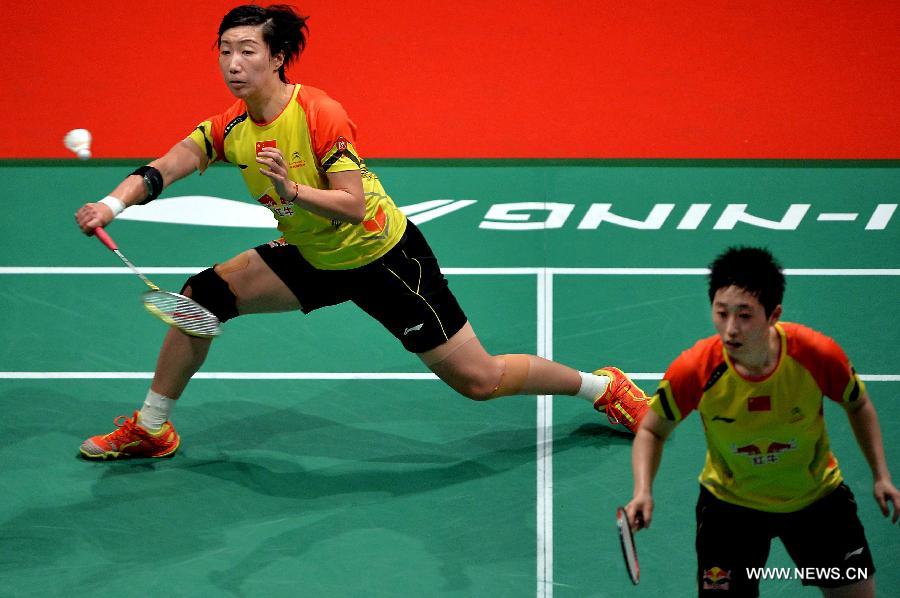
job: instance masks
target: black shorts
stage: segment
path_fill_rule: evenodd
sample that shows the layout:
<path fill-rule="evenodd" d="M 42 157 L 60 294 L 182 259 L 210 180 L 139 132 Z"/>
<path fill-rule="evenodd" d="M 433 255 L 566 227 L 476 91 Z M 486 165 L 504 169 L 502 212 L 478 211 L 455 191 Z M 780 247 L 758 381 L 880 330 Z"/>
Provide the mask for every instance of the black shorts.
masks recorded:
<path fill-rule="evenodd" d="M 255 248 L 263 260 L 296 296 L 304 314 L 323 307 L 352 301 L 387 328 L 411 352 L 420 353 L 433 349 L 445 342 L 464 326 L 467 319 L 451 291 L 434 254 L 418 228 L 409 221 L 403 238 L 384 256 L 362 267 L 346 270 L 320 270 L 306 261 L 295 246 L 273 242 Z"/>
<path fill-rule="evenodd" d="M 837 587 L 858 582 L 873 576 L 875 571 L 872 558 L 858 514 L 854 495 L 844 483 L 831 493 L 809 506 L 794 513 L 769 513 L 743 507 L 719 500 L 702 486 L 696 509 L 697 524 L 696 547 L 698 558 L 697 580 L 700 596 L 759 596 L 759 578 L 747 573 L 747 568 L 765 568 L 771 541 L 774 537 L 779 537 L 802 576 L 791 567 L 790 575 L 776 579 L 781 583 L 800 578 L 803 584 L 824 587 Z"/>

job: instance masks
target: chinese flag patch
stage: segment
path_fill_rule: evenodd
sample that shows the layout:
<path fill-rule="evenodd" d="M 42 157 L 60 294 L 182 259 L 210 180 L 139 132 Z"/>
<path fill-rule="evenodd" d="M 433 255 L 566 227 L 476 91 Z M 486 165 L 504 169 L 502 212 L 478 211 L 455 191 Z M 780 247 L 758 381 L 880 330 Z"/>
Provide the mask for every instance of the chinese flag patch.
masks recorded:
<path fill-rule="evenodd" d="M 771 411 L 771 400 L 770 396 L 756 396 L 754 397 L 750 397 L 748 401 L 748 411 L 752 412 L 757 411 Z"/>
<path fill-rule="evenodd" d="M 260 141 L 256 142 L 256 155 L 264 148 L 269 147 L 277 147 L 276 140 L 267 140 L 265 141 Z"/>

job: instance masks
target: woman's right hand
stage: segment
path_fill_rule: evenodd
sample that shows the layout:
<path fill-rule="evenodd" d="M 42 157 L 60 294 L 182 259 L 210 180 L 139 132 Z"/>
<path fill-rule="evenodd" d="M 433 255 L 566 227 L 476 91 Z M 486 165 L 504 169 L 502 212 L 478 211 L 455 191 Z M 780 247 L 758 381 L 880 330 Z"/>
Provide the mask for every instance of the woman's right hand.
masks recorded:
<path fill-rule="evenodd" d="M 100 203 L 85 203 L 75 214 L 75 221 L 85 235 L 93 235 L 94 230 L 98 227 L 106 227 L 114 218 L 112 211 L 107 205 Z"/>
<path fill-rule="evenodd" d="M 635 532 L 645 528 L 649 528 L 652 518 L 654 503 L 652 496 L 649 494 L 642 494 L 640 495 L 635 495 L 633 499 L 625 506 L 625 512 L 632 530 Z"/>

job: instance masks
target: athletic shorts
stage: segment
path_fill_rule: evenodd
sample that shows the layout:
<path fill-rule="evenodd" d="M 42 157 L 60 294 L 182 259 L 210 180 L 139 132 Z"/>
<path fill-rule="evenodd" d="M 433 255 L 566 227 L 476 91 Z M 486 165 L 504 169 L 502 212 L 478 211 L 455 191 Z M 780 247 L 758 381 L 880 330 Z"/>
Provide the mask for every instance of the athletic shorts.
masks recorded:
<path fill-rule="evenodd" d="M 797 569 L 804 571 L 802 577 L 792 568 L 788 577 L 773 578 L 777 568 L 768 569 L 767 583 L 789 583 L 800 578 L 804 586 L 837 587 L 862 581 L 874 575 L 875 570 L 862 525 L 857 515 L 857 507 L 852 491 L 843 483 L 832 492 L 808 507 L 792 513 L 769 513 L 743 507 L 719 500 L 702 486 L 696 509 L 697 524 L 696 547 L 698 558 L 697 580 L 700 596 L 759 596 L 759 577 L 746 569 L 765 569 L 772 538 L 780 538 Z"/>
<path fill-rule="evenodd" d="M 296 296 L 305 314 L 320 308 L 351 301 L 377 320 L 397 338 L 409 352 L 420 353 L 428 351 L 444 343 L 465 325 L 467 318 L 453 295 L 432 251 L 419 229 L 409 221 L 404 236 L 388 253 L 373 262 L 357 268 L 345 270 L 318 270 L 304 259 L 297 247 L 278 240 L 255 248 L 262 259 Z"/>

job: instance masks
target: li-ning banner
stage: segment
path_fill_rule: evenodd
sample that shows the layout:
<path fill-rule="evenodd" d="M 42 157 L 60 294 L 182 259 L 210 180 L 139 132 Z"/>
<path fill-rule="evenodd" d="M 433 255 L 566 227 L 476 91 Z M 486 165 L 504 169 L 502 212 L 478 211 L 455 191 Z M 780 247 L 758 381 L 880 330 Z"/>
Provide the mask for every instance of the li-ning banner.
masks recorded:
<path fill-rule="evenodd" d="M 720 247 L 737 244 L 762 245 L 792 257 L 791 268 L 897 268 L 900 263 L 900 201 L 900 166 L 873 166 L 871 162 L 835 163 L 827 167 L 820 162 L 772 163 L 750 161 L 698 163 L 667 161 L 621 163 L 576 161 L 474 162 L 440 165 L 400 161 L 371 163 L 398 206 L 423 230 L 444 266 L 591 268 L 606 267 L 704 267 Z M 157 265 L 207 264 L 220 261 L 243 249 L 279 237 L 270 210 L 249 197 L 236 168 L 222 165 L 178 182 L 151 204 L 129 208 L 114 222 L 116 238 L 122 245 L 145 244 L 148 238 L 168 249 L 165 253 L 150 252 Z M 20 185 L 36 190 L 32 201 L 45 209 L 24 211 L 6 232 L 7 263 L 82 265 L 91 256 L 70 216 L 83 202 L 105 196 L 131 169 L 124 166 L 79 166 L 0 166 L 0 194 L 15 198 Z M 78 195 L 61 199 L 44 180 L 65 180 Z M 34 252 L 35 230 L 52 231 L 53 240 Z M 97 251 L 97 260 L 109 258 Z"/>

